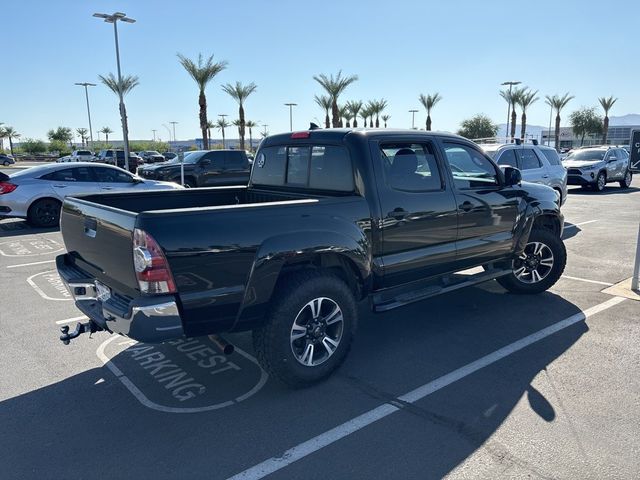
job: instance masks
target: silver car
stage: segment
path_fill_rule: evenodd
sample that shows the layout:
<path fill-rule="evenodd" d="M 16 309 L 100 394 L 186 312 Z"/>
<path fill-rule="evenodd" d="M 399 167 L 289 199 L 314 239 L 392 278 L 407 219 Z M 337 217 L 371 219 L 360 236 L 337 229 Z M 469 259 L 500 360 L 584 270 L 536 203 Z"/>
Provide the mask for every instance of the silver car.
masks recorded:
<path fill-rule="evenodd" d="M 8 175 L 0 173 L 0 218 L 14 217 L 26 219 L 31 225 L 39 227 L 53 227 L 58 225 L 62 202 L 66 196 L 90 193 L 99 193 L 115 191 L 136 191 L 168 189 L 182 189 L 183 187 L 174 183 L 143 179 L 115 166 L 83 162 L 71 164 L 51 164 L 33 167 Z"/>
<path fill-rule="evenodd" d="M 627 188 L 632 184 L 632 173 L 629 169 L 629 154 L 624 148 L 614 147 L 590 147 L 574 150 L 563 160 L 563 164 L 568 170 L 569 185 L 579 185 L 585 188 L 590 187 L 597 191 L 602 191 L 607 183 L 614 182 L 619 182 L 620 187 Z"/>
<path fill-rule="evenodd" d="M 543 184 L 552 187 L 560 194 L 560 206 L 565 203 L 567 196 L 567 172 L 554 148 L 539 145 L 523 143 L 525 144 L 484 144 L 478 145 L 501 166 L 509 166 L 517 168 L 521 171 L 523 180 L 527 182 Z"/>

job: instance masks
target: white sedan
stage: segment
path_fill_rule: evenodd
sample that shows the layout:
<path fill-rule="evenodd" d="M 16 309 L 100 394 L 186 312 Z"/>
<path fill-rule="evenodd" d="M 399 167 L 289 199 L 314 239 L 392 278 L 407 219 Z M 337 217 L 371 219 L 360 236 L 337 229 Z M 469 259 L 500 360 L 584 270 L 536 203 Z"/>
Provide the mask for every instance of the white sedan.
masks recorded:
<path fill-rule="evenodd" d="M 58 225 L 61 205 L 66 196 L 101 193 L 118 191 L 182 189 L 183 187 L 174 183 L 143 179 L 115 166 L 85 162 L 72 163 L 74 164 L 51 164 L 33 167 L 8 175 L 0 173 L 0 218 L 14 217 L 26 219 L 31 225 L 39 227 L 54 227 Z"/>

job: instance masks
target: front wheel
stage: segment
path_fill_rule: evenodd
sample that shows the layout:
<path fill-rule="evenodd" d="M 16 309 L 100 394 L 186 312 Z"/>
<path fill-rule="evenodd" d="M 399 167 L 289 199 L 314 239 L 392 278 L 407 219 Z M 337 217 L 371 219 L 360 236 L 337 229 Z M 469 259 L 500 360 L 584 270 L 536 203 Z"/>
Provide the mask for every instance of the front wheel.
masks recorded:
<path fill-rule="evenodd" d="M 564 270 L 566 263 L 566 250 L 562 239 L 557 235 L 549 230 L 535 229 L 531 233 L 526 246 L 522 254 L 512 262 L 512 270 L 510 274 L 497 278 L 498 283 L 512 293 L 525 294 L 536 294 L 547 290 L 557 282 Z"/>
<path fill-rule="evenodd" d="M 6 160 L 3 162 L 3 166 L 8 167 L 10 164 L 10 162 Z"/>
<path fill-rule="evenodd" d="M 604 172 L 600 172 L 597 177 L 596 180 L 595 185 L 594 183 L 593 187 L 595 191 L 599 192 L 603 191 L 606 185 L 606 175 Z"/>
<path fill-rule="evenodd" d="M 622 181 L 619 182 L 621 188 L 629 188 L 632 182 L 632 172 L 628 169 Z"/>
<path fill-rule="evenodd" d="M 270 308 L 263 326 L 253 331 L 254 348 L 261 366 L 272 376 L 291 387 L 297 388 L 309 386 L 329 376 L 344 360 L 350 348 L 357 323 L 357 310 L 352 292 L 342 280 L 331 274 L 313 271 L 307 271 L 290 275 L 279 282 L 276 295 Z"/>

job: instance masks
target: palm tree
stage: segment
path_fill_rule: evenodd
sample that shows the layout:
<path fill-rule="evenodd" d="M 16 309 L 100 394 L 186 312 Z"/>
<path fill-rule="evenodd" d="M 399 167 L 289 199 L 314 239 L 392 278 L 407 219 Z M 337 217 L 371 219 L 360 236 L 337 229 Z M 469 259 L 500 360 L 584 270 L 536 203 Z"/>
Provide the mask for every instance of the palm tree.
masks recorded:
<path fill-rule="evenodd" d="M 609 98 L 603 97 L 598 99 L 600 104 L 602 107 L 605 113 L 603 124 L 603 135 L 602 144 L 606 145 L 607 141 L 607 137 L 609 124 L 609 119 L 608 115 L 609 111 L 613 106 L 618 99 L 611 96 Z"/>
<path fill-rule="evenodd" d="M 331 75 L 328 77 L 323 74 L 313 76 L 313 79 L 319 83 L 325 90 L 331 99 L 332 105 L 331 107 L 332 111 L 332 125 L 334 128 L 339 126 L 340 120 L 339 112 L 337 103 L 340 96 L 348 86 L 358 80 L 357 75 L 342 77 L 341 69 L 336 76 Z"/>
<path fill-rule="evenodd" d="M 88 130 L 85 128 L 77 128 L 76 131 L 81 138 L 82 146 L 83 148 L 85 145 L 85 140 L 87 137 Z"/>
<path fill-rule="evenodd" d="M 525 87 L 518 98 L 518 104 L 522 110 L 521 123 L 522 121 L 521 130 L 521 140 L 523 143 L 525 139 L 526 127 L 526 111 L 531 104 L 535 103 L 538 99 L 537 95 L 538 91 L 532 91 Z"/>
<path fill-rule="evenodd" d="M 240 130 L 241 124 L 240 119 L 236 119 L 231 122 L 232 125 L 237 127 L 238 129 L 239 134 L 240 134 Z"/>
<path fill-rule="evenodd" d="M 363 101 L 350 101 L 346 104 L 349 110 L 350 117 L 353 121 L 352 125 L 355 129 L 358 127 L 357 118 L 361 110 L 363 105 Z M 347 125 L 348 127 L 348 122 Z"/>
<path fill-rule="evenodd" d="M 198 55 L 197 63 L 186 57 L 181 54 L 177 54 L 180 63 L 197 84 L 199 89 L 199 114 L 200 126 L 203 138 L 203 148 L 207 151 L 209 147 L 207 133 L 207 105 L 205 93 L 205 89 L 207 85 L 213 78 L 227 67 L 227 61 L 214 62 L 213 55 L 204 60 L 202 54 Z"/>
<path fill-rule="evenodd" d="M 230 127 L 231 125 L 223 116 L 216 121 L 215 126 L 220 130 L 221 130 L 222 135 L 223 147 L 224 150 L 226 148 L 225 129 L 226 128 Z"/>
<path fill-rule="evenodd" d="M 317 105 L 325 111 L 325 128 L 330 128 L 330 124 L 329 111 L 332 107 L 332 102 L 330 96 L 320 95 L 321 96 L 315 95 L 314 100 Z"/>
<path fill-rule="evenodd" d="M 547 97 L 550 102 L 552 107 L 556 110 L 555 127 L 555 147 L 558 151 L 560 140 L 559 141 L 560 134 L 560 120 L 561 122 L 560 114 L 561 110 L 575 97 L 566 92 L 562 97 L 555 95 L 551 98 Z"/>
<path fill-rule="evenodd" d="M 252 82 L 245 86 L 238 82 L 234 85 L 230 84 L 223 85 L 222 89 L 234 99 L 239 104 L 239 125 L 240 147 L 243 151 L 245 148 L 245 143 L 244 139 L 245 135 L 245 118 L 243 105 L 246 100 L 257 88 L 256 84 Z"/>
<path fill-rule="evenodd" d="M 343 123 L 343 119 L 346 119 L 346 127 L 350 127 L 349 116 L 350 118 L 350 110 L 347 104 L 344 105 L 340 106 L 339 107 L 339 115 L 340 119 L 339 123 L 339 127 L 342 128 L 345 124 Z"/>
<path fill-rule="evenodd" d="M 108 127 L 103 127 L 99 132 L 104 134 L 106 138 L 105 143 L 108 144 L 109 134 L 113 133 L 113 131 Z"/>
<path fill-rule="evenodd" d="M 432 126 L 431 111 L 432 109 L 442 98 L 438 92 L 432 95 L 430 94 L 426 96 L 423 94 L 419 94 L 419 102 L 423 105 L 427 112 L 426 129 L 428 131 L 430 131 Z"/>
<path fill-rule="evenodd" d="M 8 138 L 9 142 L 11 155 L 15 154 L 14 153 L 13 148 L 13 139 L 17 139 L 21 136 L 13 127 L 9 126 L 5 127 L 3 127 L 1 133 L 0 131 L 0 136 L 1 134 L 3 138 Z"/>
<path fill-rule="evenodd" d="M 367 104 L 368 105 L 364 105 L 361 109 L 360 115 L 364 122 L 363 128 L 367 128 L 367 121 L 371 114 L 370 106 Z"/>
<path fill-rule="evenodd" d="M 378 129 L 380 125 L 379 122 L 379 116 L 385 109 L 388 105 L 388 103 L 385 99 L 381 99 L 377 101 L 376 102 L 376 121 L 375 125 Z"/>
<path fill-rule="evenodd" d="M 253 151 L 252 130 L 252 128 L 258 127 L 257 123 L 251 120 L 247 120 L 245 123 L 246 128 L 248 128 L 249 132 L 249 151 Z"/>
<path fill-rule="evenodd" d="M 216 126 L 216 124 L 212 121 L 211 120 L 207 120 L 207 135 L 210 142 L 211 138 L 211 128 L 215 128 Z"/>
<path fill-rule="evenodd" d="M 106 76 L 99 75 L 100 81 L 122 99 L 139 84 L 138 76 L 127 75 L 118 80 L 111 72 Z M 129 151 L 128 140 L 128 125 L 126 109 L 124 102 L 122 100 L 121 109 L 121 117 L 123 125 L 123 139 L 126 153 Z M 125 165 L 128 169 L 128 158 L 125 158 Z"/>
<path fill-rule="evenodd" d="M 382 115 L 381 118 L 383 120 L 384 124 L 384 128 L 387 128 L 387 123 L 391 116 L 387 114 L 388 115 Z"/>

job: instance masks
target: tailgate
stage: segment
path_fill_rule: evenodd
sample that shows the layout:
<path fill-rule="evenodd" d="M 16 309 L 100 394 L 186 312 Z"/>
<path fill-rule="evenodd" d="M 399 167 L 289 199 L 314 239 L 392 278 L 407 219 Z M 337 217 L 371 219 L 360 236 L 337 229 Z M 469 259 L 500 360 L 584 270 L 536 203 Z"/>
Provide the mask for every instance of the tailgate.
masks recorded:
<path fill-rule="evenodd" d="M 61 232 L 71 263 L 121 294 L 131 297 L 139 295 L 139 289 L 134 269 L 132 239 L 136 218 L 135 213 L 76 198 L 66 198 L 61 213 Z"/>

